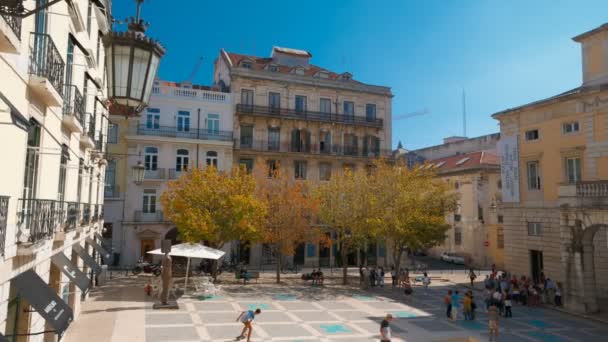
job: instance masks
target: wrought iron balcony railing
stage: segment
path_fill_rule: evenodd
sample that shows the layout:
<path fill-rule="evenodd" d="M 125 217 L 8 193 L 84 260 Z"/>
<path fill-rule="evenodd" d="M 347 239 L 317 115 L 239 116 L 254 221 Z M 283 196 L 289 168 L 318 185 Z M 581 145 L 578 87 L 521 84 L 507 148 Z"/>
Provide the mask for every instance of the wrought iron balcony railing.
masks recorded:
<path fill-rule="evenodd" d="M 30 43 L 29 70 L 29 74 L 48 79 L 52 85 L 59 94 L 62 94 L 63 90 L 63 84 L 65 68 L 65 63 L 62 58 L 50 35 L 41 33 L 31 32 Z"/>
<path fill-rule="evenodd" d="M 368 126 L 381 128 L 383 125 L 383 119 L 371 118 L 352 115 L 329 113 L 304 110 L 299 110 L 266 106 L 237 104 L 236 108 L 237 114 L 243 114 L 292 119 L 325 122 L 340 123 L 344 124 Z"/>
<path fill-rule="evenodd" d="M 22 18 L 16 16 L 12 16 L 5 14 L 0 14 L 0 15 L 5 21 L 19 40 L 21 40 L 21 36 Z"/>
<path fill-rule="evenodd" d="M 59 202 L 52 200 L 30 199 L 20 199 L 19 222 L 27 231 L 28 237 L 28 242 L 34 243 L 50 237 L 54 234 L 55 229 L 57 225 L 61 210 Z"/>
<path fill-rule="evenodd" d="M 135 211 L 134 214 L 134 222 L 164 222 L 163 214 L 162 211 L 156 210 L 155 212 L 151 212 Z"/>
<path fill-rule="evenodd" d="M 8 208 L 9 202 L 10 197 L 6 196 L 0 196 L 0 256 L 4 255 L 6 237 L 7 225 Z"/>
<path fill-rule="evenodd" d="M 165 179 L 165 169 L 163 168 L 159 168 L 155 169 L 145 170 L 144 175 L 144 179 Z"/>
<path fill-rule="evenodd" d="M 364 146 L 362 150 L 356 145 L 349 145 L 331 144 L 323 142 L 314 144 L 300 143 L 277 143 L 276 141 L 258 140 L 253 140 L 247 137 L 247 139 L 235 140 L 235 149 L 245 151 L 247 150 L 263 152 L 274 152 L 293 153 L 312 154 L 369 158 L 386 157 L 391 156 L 392 150 L 388 149 L 379 149 L 377 146 L 371 147 Z"/>
<path fill-rule="evenodd" d="M 70 231 L 76 229 L 78 225 L 78 221 L 80 214 L 80 208 L 79 203 L 75 202 L 66 202 L 65 204 L 66 216 L 65 225 L 65 229 L 66 231 Z"/>
<path fill-rule="evenodd" d="M 64 87 L 64 96 L 63 115 L 74 115 L 83 127 L 83 121 L 85 110 L 85 105 L 83 96 L 75 85 L 66 84 Z"/>
<path fill-rule="evenodd" d="M 87 203 L 80 203 L 81 209 L 82 214 L 81 225 L 88 225 L 91 221 L 91 204 Z"/>
<path fill-rule="evenodd" d="M 169 169 L 169 179 L 176 179 L 180 178 L 183 173 L 187 171 L 184 169 L 180 170 L 174 169 Z"/>
<path fill-rule="evenodd" d="M 136 128 L 136 135 L 153 136 L 179 138 L 183 138 L 201 140 L 230 141 L 233 139 L 233 131 L 225 131 L 205 129 L 200 129 L 189 127 L 154 126 L 150 127 L 145 124 L 139 124 Z"/>

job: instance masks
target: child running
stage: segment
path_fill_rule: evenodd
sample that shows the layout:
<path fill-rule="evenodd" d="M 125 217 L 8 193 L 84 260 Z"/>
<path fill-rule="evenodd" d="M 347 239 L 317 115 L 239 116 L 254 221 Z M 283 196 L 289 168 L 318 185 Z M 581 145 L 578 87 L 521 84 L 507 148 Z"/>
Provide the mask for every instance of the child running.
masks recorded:
<path fill-rule="evenodd" d="M 245 325 L 240 335 L 235 338 L 236 342 L 244 338 L 247 331 L 247 342 L 249 342 L 252 332 L 252 323 L 255 318 L 255 315 L 261 314 L 261 310 L 259 308 L 254 311 L 250 310 L 241 312 L 241 314 L 237 317 L 236 321 L 239 321 Z"/>

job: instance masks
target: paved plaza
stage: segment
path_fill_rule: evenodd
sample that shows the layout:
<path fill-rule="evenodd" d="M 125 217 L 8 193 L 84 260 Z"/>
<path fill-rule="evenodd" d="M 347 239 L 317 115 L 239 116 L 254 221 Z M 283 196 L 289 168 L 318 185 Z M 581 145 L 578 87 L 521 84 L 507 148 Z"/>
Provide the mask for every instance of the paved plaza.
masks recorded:
<path fill-rule="evenodd" d="M 241 311 L 260 308 L 263 312 L 255 320 L 252 341 L 379 341 L 379 322 L 388 312 L 397 318 L 391 324 L 397 341 L 438 341 L 458 337 L 472 337 L 486 342 L 488 321 L 483 309 L 479 310 L 475 321 L 460 320 L 452 322 L 445 319 L 442 297 L 447 289 L 466 289 L 447 283 L 438 284 L 427 290 L 416 287 L 413 295 L 407 298 L 397 289 L 386 288 L 367 291 L 335 285 L 313 287 L 295 279 L 291 284 L 274 285 L 268 282 L 244 286 L 234 284 L 222 286 L 219 294 L 213 297 L 183 296 L 178 300 L 180 306 L 179 310 L 167 311 L 152 310 L 153 301 L 134 291 L 130 295 L 142 296 L 139 305 L 124 304 L 125 308 L 105 309 L 122 315 L 123 319 L 116 317 L 107 322 L 87 316 L 101 314 L 104 310 L 87 310 L 87 306 L 99 302 L 102 296 L 84 304 L 83 313 L 73 324 L 66 337 L 68 342 L 87 336 L 87 342 L 108 341 L 144 341 L 148 342 L 175 341 L 232 341 L 240 332 L 243 325 L 234 321 Z M 517 307 L 513 309 L 513 318 L 500 320 L 501 334 L 499 341 L 605 341 L 608 334 L 608 325 L 586 320 L 550 309 Z M 111 333 L 99 334 L 98 340 L 84 329 L 85 324 L 104 324 L 113 326 Z M 117 299 L 132 284 L 116 292 Z M 478 298 L 478 308 L 484 307 Z"/>

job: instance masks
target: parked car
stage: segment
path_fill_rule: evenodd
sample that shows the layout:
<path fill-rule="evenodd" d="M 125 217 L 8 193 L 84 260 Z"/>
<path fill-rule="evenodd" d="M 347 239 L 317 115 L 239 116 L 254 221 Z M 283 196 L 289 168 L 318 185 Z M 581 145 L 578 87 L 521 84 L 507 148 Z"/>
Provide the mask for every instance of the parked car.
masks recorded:
<path fill-rule="evenodd" d="M 464 265 L 465 263 L 465 258 L 462 256 L 458 255 L 454 253 L 445 252 L 441 254 L 440 259 L 443 261 L 450 263 L 456 264 L 460 264 Z"/>

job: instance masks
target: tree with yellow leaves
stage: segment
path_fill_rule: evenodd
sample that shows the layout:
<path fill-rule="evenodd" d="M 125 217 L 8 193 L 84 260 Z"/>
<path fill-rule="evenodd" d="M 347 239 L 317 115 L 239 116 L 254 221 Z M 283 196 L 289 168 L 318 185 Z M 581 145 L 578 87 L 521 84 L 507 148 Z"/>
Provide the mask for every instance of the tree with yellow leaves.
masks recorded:
<path fill-rule="evenodd" d="M 235 240 L 256 240 L 260 235 L 260 229 L 264 221 L 266 210 L 265 204 L 256 197 L 255 193 L 256 185 L 253 176 L 247 173 L 244 168 L 235 168 L 229 172 L 220 172 L 214 167 L 208 167 L 204 169 L 195 168 L 185 173 L 178 179 L 168 183 L 168 189 L 161 195 L 160 200 L 167 218 L 175 224 L 183 241 L 198 243 L 206 241 L 210 247 L 220 249 L 228 242 Z M 217 269 L 217 263 L 214 268 L 214 277 Z"/>
<path fill-rule="evenodd" d="M 276 282 L 280 283 L 280 276 L 283 265 L 283 256 L 293 256 L 297 246 L 305 242 L 318 243 L 321 237 L 320 230 L 314 223 L 318 208 L 318 201 L 310 196 L 309 184 L 305 181 L 293 179 L 279 168 L 268 170 L 262 167 L 257 167 L 254 171 L 257 184 L 257 189 L 256 193 L 259 200 L 264 202 L 267 209 L 264 223 L 260 229 L 261 241 L 269 245 L 276 262 Z"/>

